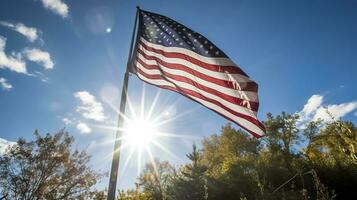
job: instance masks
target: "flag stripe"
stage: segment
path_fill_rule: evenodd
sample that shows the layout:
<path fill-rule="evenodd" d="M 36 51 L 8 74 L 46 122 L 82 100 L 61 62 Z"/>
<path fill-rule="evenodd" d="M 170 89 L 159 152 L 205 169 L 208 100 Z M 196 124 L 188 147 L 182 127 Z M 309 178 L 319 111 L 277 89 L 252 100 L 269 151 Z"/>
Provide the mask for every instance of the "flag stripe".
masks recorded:
<path fill-rule="evenodd" d="M 264 127 L 259 121 L 254 118 L 247 116 L 237 112 L 231 111 L 234 113 L 228 112 L 231 110 L 224 107 L 225 106 L 220 106 L 218 101 L 213 100 L 203 96 L 198 93 L 193 92 L 187 89 L 179 89 L 173 84 L 165 80 L 160 76 L 154 77 L 150 77 L 150 75 L 145 74 L 140 71 L 137 75 L 140 79 L 146 82 L 157 86 L 162 88 L 171 90 L 177 92 L 194 100 L 198 102 L 212 110 L 220 114 L 226 118 L 236 123 L 252 134 L 256 137 L 261 137 L 264 133 Z"/>
<path fill-rule="evenodd" d="M 243 99 L 247 101 L 254 102 L 258 102 L 258 98 L 255 91 L 245 91 L 239 87 L 243 87 L 244 89 L 244 85 L 241 83 L 239 86 L 237 82 L 236 86 L 238 87 L 234 88 L 225 87 L 221 85 L 216 85 L 214 84 L 213 88 L 215 89 L 219 89 L 220 91 L 221 92 L 225 94 L 233 97 L 237 97 Z M 158 64 L 160 64 L 160 60 L 157 58 L 152 58 L 146 55 L 147 54 L 142 54 L 141 50 L 139 48 L 138 51 L 138 58 L 145 60 L 145 63 L 157 65 Z M 151 62 L 146 60 L 148 59 L 145 58 L 156 59 Z M 167 67 L 165 63 L 162 63 L 163 66 Z M 198 77 L 199 76 L 195 74 L 195 76 L 196 76 Z M 212 85 L 212 84 L 213 83 L 209 84 Z"/>
<path fill-rule="evenodd" d="M 144 46 L 148 50 L 166 56 L 164 57 L 173 58 L 180 58 L 191 62 L 192 63 L 196 64 L 198 66 L 203 67 L 209 70 L 213 71 L 233 73 L 241 74 L 248 77 L 245 72 L 244 72 L 235 64 L 229 59 L 225 58 L 214 58 L 214 59 L 207 57 L 199 55 L 193 51 L 182 48 L 172 47 L 167 47 L 160 45 L 154 44 L 147 41 L 143 38 L 141 38 L 141 40 L 140 44 Z M 165 51 L 161 50 L 165 48 Z"/>
<path fill-rule="evenodd" d="M 168 77 L 173 80 L 181 82 L 186 83 L 197 90 L 201 90 L 203 91 L 217 96 L 223 100 L 230 102 L 231 104 L 241 106 L 252 110 L 256 112 L 259 106 L 258 102 L 247 101 L 237 97 L 237 94 L 232 96 L 223 93 L 221 89 L 215 86 L 212 87 L 213 84 L 209 82 L 198 79 L 200 78 L 195 78 L 193 75 L 177 70 L 166 69 L 165 67 L 159 64 L 161 66 L 155 65 L 148 65 L 141 59 L 139 54 L 138 61 L 141 65 L 137 65 L 137 67 L 149 74 L 158 74 L 163 76 Z M 237 93 L 240 91 L 234 91 Z"/>
<path fill-rule="evenodd" d="M 140 50 L 141 53 L 146 54 L 148 58 L 157 60 L 158 59 L 165 63 L 174 64 L 172 67 L 182 66 L 182 65 L 187 67 L 192 70 L 197 71 L 199 71 L 207 76 L 226 81 L 237 82 L 247 82 L 245 83 L 254 82 L 247 77 L 240 74 L 232 74 L 225 72 L 221 72 L 208 70 L 188 61 L 184 59 L 174 58 L 168 58 L 160 54 L 153 52 L 150 51 L 144 48 L 145 47 L 139 44 L 138 48 L 138 52 Z"/>
<path fill-rule="evenodd" d="M 257 92 L 258 88 L 257 84 L 253 81 L 250 80 L 246 77 L 242 78 L 242 75 L 238 75 L 238 73 L 236 77 L 231 77 L 226 73 L 218 73 L 212 76 L 212 72 L 208 72 L 204 71 L 201 72 L 195 69 L 191 63 L 185 62 L 179 62 L 182 64 L 178 64 L 173 62 L 167 62 L 163 60 L 169 60 L 163 56 L 159 55 L 153 56 L 156 55 L 146 50 L 143 46 L 139 45 L 138 51 L 141 55 L 139 56 L 145 57 L 146 63 L 158 63 L 167 68 L 184 71 L 200 78 L 211 82 L 224 87 L 231 88 L 238 87 L 240 90 L 245 91 Z"/>
<path fill-rule="evenodd" d="M 160 71 L 156 70 L 147 70 L 139 63 L 136 64 L 138 72 L 139 73 L 144 74 L 147 78 L 158 79 L 164 79 L 169 82 L 173 84 L 179 89 L 192 91 L 206 98 L 209 98 L 214 100 L 228 108 L 229 108 L 233 111 L 237 111 L 247 116 L 255 118 L 255 115 L 257 113 L 253 111 L 244 107 L 229 102 L 225 100 L 219 96 L 211 94 L 207 92 L 194 87 L 191 85 L 184 82 L 181 82 L 171 78 L 165 75 L 162 75 Z"/>

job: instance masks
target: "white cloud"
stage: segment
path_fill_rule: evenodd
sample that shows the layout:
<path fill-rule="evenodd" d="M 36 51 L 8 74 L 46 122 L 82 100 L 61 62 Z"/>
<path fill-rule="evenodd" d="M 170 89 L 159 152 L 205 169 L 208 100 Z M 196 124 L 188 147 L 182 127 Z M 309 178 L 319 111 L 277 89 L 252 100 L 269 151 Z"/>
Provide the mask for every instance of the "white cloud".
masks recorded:
<path fill-rule="evenodd" d="M 106 117 L 104 114 L 104 110 L 102 104 L 96 100 L 96 98 L 88 92 L 86 91 L 81 91 L 74 93 L 74 95 L 77 99 L 79 99 L 82 105 L 78 107 L 77 108 L 77 112 L 81 113 L 83 117 L 94 120 L 99 121 L 103 121 L 107 118 Z"/>
<path fill-rule="evenodd" d="M 51 58 L 49 53 L 41 50 L 39 49 L 33 48 L 35 49 L 28 49 L 24 50 L 24 56 L 29 60 L 34 62 L 39 63 L 43 65 L 45 69 L 53 69 L 54 64 Z"/>
<path fill-rule="evenodd" d="M 74 122 L 68 118 L 66 118 L 66 117 L 61 120 L 67 125 L 71 124 Z"/>
<path fill-rule="evenodd" d="M 8 147 L 12 145 L 16 144 L 16 142 L 13 142 L 6 140 L 2 138 L 0 138 L 0 155 L 4 153 L 7 148 Z"/>
<path fill-rule="evenodd" d="M 13 30 L 21 34 L 26 37 L 29 41 L 33 42 L 39 37 L 38 32 L 39 32 L 36 28 L 32 27 L 28 27 L 21 23 L 19 23 L 15 24 L 4 21 L 0 21 L 0 24 L 4 26 L 8 27 Z"/>
<path fill-rule="evenodd" d="M 303 109 L 302 112 L 306 115 L 308 115 L 315 111 L 318 107 L 320 107 L 323 101 L 323 96 L 319 95 L 312 95 L 309 99 L 307 103 L 305 104 Z"/>
<path fill-rule="evenodd" d="M 42 3 L 44 7 L 54 12 L 54 13 L 58 14 L 64 18 L 68 17 L 68 7 L 63 1 L 59 0 L 41 0 Z"/>
<path fill-rule="evenodd" d="M 327 122 L 332 121 L 332 119 L 329 113 L 335 118 L 338 119 L 348 114 L 356 109 L 357 109 L 357 101 L 355 101 L 353 102 L 344 103 L 340 104 L 328 105 L 325 107 L 319 107 L 316 111 L 315 116 L 314 114 L 313 120 L 321 119 Z"/>
<path fill-rule="evenodd" d="M 92 131 L 91 128 L 89 128 L 87 124 L 82 122 L 79 122 L 76 127 L 80 132 L 86 134 L 91 132 Z"/>
<path fill-rule="evenodd" d="M 14 54 L 10 56 L 6 55 L 5 51 L 6 43 L 6 38 L 0 36 L 0 68 L 3 68 L 8 69 L 12 71 L 14 71 L 18 73 L 22 73 L 27 74 L 26 65 L 26 64 L 22 59 L 20 54 L 18 54 L 12 53 Z"/>
<path fill-rule="evenodd" d="M 6 79 L 2 77 L 0 77 L 0 86 L 4 89 L 2 90 L 7 90 L 7 91 L 12 89 L 14 87 L 9 83 L 8 83 Z"/>
<path fill-rule="evenodd" d="M 331 104 L 323 105 L 324 96 L 320 95 L 312 95 L 304 106 L 304 108 L 299 112 L 297 113 L 300 115 L 300 119 L 299 126 L 301 128 L 305 127 L 306 123 L 320 119 L 324 121 L 325 122 L 330 122 L 333 120 L 332 117 L 336 119 L 343 117 L 357 109 L 357 101 L 348 102 L 339 104 Z"/>

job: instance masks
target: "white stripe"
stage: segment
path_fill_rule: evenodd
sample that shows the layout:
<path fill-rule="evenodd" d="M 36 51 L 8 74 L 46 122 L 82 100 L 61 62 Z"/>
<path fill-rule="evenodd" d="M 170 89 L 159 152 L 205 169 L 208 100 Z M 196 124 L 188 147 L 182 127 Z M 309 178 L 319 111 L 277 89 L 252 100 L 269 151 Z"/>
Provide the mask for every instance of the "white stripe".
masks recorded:
<path fill-rule="evenodd" d="M 148 46 L 157 49 L 165 49 L 165 52 L 182 53 L 190 56 L 196 59 L 209 64 L 224 66 L 238 66 L 228 58 L 222 57 L 217 57 L 213 58 L 211 57 L 207 57 L 200 55 L 195 52 L 184 48 L 174 47 L 167 47 L 162 45 L 154 44 L 150 42 L 149 42 L 142 37 L 140 38 L 143 43 Z"/>
<path fill-rule="evenodd" d="M 222 98 L 216 95 L 212 94 L 200 89 L 195 87 L 190 84 L 183 82 L 181 82 L 163 75 L 161 73 L 159 70 L 153 69 L 152 70 L 144 68 L 140 63 L 136 63 L 137 67 L 143 71 L 145 73 L 151 75 L 158 75 L 163 76 L 170 81 L 170 82 L 175 84 L 181 88 L 187 89 L 193 91 L 194 91 L 206 97 L 217 101 L 234 111 L 238 112 L 251 117 L 256 118 L 256 112 L 253 111 L 245 107 L 243 107 L 225 100 Z"/>
<path fill-rule="evenodd" d="M 199 98 L 194 97 L 190 95 L 186 94 L 188 96 L 203 104 L 205 106 L 227 117 L 231 119 L 242 126 L 259 135 L 264 135 L 264 132 L 259 127 L 254 124 L 243 118 L 238 117 L 229 112 L 214 104 L 206 101 Z M 138 77 L 143 80 L 152 84 L 160 86 L 167 86 L 174 87 L 176 86 L 169 82 L 162 79 L 160 80 L 156 80 L 149 79 L 139 73 L 137 73 Z"/>
<path fill-rule="evenodd" d="M 203 67 L 201 67 L 184 59 L 178 58 L 168 58 L 160 54 L 150 51 L 146 49 L 141 45 L 139 44 L 138 48 L 146 54 L 146 55 L 151 56 L 158 58 L 163 61 L 169 63 L 176 64 L 178 63 L 183 65 L 191 69 L 202 73 L 208 76 L 219 79 L 227 81 L 234 81 L 242 83 L 243 82 L 253 82 L 249 78 L 243 75 L 239 74 L 230 74 L 227 72 L 221 72 L 209 70 Z"/>
<path fill-rule="evenodd" d="M 235 98 L 239 98 L 243 100 L 255 102 L 258 102 L 257 95 L 257 93 L 248 91 L 242 91 L 233 89 L 226 87 L 221 86 L 221 85 L 210 82 L 193 75 L 184 71 L 178 69 L 174 69 L 168 68 L 153 60 L 148 60 L 143 56 L 139 53 L 138 54 L 138 58 L 148 65 L 156 65 L 160 67 L 163 71 L 171 74 L 178 75 L 185 77 L 204 86 L 211 88 L 224 94 Z"/>

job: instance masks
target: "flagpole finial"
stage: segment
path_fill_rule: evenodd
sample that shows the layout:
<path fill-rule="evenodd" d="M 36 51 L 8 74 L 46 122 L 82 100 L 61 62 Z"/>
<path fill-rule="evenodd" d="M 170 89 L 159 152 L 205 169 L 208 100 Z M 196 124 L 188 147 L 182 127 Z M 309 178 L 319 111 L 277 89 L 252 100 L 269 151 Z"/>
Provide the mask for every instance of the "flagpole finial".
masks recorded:
<path fill-rule="evenodd" d="M 140 10 L 140 6 L 136 6 L 137 10 Z"/>

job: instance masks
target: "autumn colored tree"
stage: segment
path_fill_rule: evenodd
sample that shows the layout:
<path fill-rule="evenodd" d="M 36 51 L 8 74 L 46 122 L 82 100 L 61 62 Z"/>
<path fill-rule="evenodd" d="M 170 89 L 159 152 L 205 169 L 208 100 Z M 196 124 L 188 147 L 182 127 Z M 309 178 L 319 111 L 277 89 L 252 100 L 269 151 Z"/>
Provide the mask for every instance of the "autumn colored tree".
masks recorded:
<path fill-rule="evenodd" d="M 10 147 L 4 154 L 0 156 L 0 186 L 1 194 L 4 199 L 14 200 L 19 199 L 24 200 L 47 199 L 85 199 L 92 187 L 102 175 L 91 170 L 88 165 L 90 157 L 85 151 L 80 151 L 71 149 L 75 138 L 69 136 L 67 133 L 62 130 L 57 133 L 52 135 L 48 134 L 41 136 L 36 130 L 34 134 L 35 141 L 27 141 L 24 139 L 19 139 L 16 144 Z"/>

